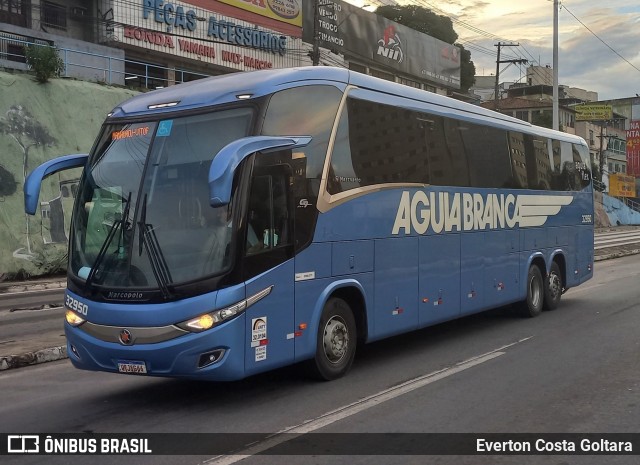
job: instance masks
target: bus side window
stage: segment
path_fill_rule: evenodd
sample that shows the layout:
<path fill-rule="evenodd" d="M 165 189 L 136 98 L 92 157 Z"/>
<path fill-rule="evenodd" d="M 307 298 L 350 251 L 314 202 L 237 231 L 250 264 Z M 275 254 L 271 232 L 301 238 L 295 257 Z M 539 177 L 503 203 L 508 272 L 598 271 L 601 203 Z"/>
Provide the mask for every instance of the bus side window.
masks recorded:
<path fill-rule="evenodd" d="M 253 177 L 248 209 L 246 244 L 247 255 L 274 249 L 291 243 L 287 187 L 288 178 L 285 174 L 281 176 L 275 173 L 255 176 Z"/>

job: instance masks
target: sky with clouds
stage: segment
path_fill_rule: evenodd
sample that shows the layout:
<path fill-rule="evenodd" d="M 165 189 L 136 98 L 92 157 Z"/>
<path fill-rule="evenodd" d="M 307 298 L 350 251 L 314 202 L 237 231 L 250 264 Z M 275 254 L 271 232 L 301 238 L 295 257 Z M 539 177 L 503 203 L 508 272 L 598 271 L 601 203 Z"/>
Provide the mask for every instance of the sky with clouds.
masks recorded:
<path fill-rule="evenodd" d="M 558 67 L 560 84 L 597 92 L 600 100 L 630 97 L 640 94 L 640 2 L 625 0 L 565 0 L 560 2 L 559 23 L 559 54 Z M 497 46 L 498 41 L 516 43 L 521 46 L 503 48 L 501 59 L 524 58 L 542 66 L 553 65 L 553 0 L 385 0 L 381 1 L 347 0 L 358 6 L 369 5 L 412 4 L 422 6 L 452 18 L 454 29 L 459 36 L 459 41 L 471 52 L 477 75 L 495 75 Z M 511 81 L 524 80 L 526 66 L 501 64 L 501 81 Z"/>

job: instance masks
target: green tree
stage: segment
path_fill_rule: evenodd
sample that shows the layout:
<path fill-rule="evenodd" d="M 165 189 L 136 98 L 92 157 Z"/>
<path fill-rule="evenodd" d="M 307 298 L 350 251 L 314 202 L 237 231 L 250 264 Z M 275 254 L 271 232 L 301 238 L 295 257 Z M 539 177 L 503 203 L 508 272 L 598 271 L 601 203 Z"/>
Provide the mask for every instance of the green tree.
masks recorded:
<path fill-rule="evenodd" d="M 34 72 L 36 76 L 36 80 L 41 83 L 46 83 L 50 78 L 59 76 L 64 69 L 64 62 L 59 56 L 57 49 L 48 46 L 36 45 L 31 45 L 25 48 L 25 57 L 27 64 Z"/>
<path fill-rule="evenodd" d="M 532 123 L 535 125 L 540 126 L 551 129 L 552 127 L 552 112 L 545 111 L 541 113 L 537 112 L 533 113 L 532 118 Z"/>
<path fill-rule="evenodd" d="M 454 31 L 452 22 L 450 18 L 442 15 L 439 15 L 427 8 L 414 5 L 396 5 L 392 6 L 382 6 L 376 9 L 375 13 L 388 19 L 453 45 L 459 46 L 461 53 L 461 90 L 466 93 L 475 81 L 475 66 L 471 58 L 471 53 L 460 44 L 456 43 L 459 35 Z"/>
<path fill-rule="evenodd" d="M 13 174 L 2 166 L 0 164 L 0 196 L 7 196 L 11 195 L 15 193 L 17 189 L 17 183 Z"/>

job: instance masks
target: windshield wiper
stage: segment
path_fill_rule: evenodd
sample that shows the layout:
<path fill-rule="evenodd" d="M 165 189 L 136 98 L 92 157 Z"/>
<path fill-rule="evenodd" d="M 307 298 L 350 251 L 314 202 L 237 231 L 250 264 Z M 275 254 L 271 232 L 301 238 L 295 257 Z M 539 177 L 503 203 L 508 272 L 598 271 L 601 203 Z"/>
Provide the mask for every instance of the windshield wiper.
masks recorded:
<path fill-rule="evenodd" d="M 129 192 L 121 218 L 115 218 L 111 226 L 98 254 L 91 267 L 91 270 L 85 282 L 86 286 L 90 286 L 94 279 L 99 267 L 102 262 L 113 239 L 119 230 L 124 230 L 125 222 L 127 221 L 131 198 L 131 192 Z"/>
<path fill-rule="evenodd" d="M 139 255 L 142 255 L 143 245 L 147 251 L 153 274 L 159 286 L 163 296 L 166 299 L 172 296 L 167 284 L 173 283 L 169 268 L 158 241 L 153 226 L 150 224 L 146 223 L 147 199 L 147 194 L 145 194 L 140 219 L 138 223 L 139 233 Z"/>

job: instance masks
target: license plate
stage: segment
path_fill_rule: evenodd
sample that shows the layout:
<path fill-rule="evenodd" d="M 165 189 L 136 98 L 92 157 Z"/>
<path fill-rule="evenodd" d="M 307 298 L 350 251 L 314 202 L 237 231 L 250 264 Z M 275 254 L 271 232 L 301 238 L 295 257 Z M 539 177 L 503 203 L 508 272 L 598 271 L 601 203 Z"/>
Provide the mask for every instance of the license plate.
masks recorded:
<path fill-rule="evenodd" d="M 118 361 L 118 371 L 122 373 L 135 374 L 147 374 L 146 366 L 145 362 L 141 361 Z"/>

